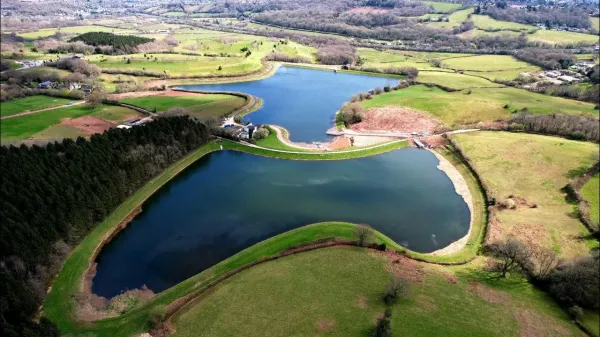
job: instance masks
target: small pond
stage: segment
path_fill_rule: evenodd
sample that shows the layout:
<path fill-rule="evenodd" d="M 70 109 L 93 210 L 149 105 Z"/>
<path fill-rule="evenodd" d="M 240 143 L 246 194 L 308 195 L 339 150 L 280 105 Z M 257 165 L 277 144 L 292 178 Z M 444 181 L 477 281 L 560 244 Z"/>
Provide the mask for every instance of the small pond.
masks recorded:
<path fill-rule="evenodd" d="M 145 284 L 155 292 L 162 291 L 258 242 L 283 232 L 308 224 L 325 221 L 344 221 L 369 224 L 402 245 L 419 252 L 430 252 L 444 247 L 468 233 L 470 213 L 464 200 L 455 191 L 452 183 L 445 173 L 437 169 L 438 159 L 428 151 L 408 148 L 362 159 L 339 161 L 295 161 L 281 160 L 228 151 L 216 152 L 204 157 L 166 185 L 145 203 L 143 210 L 99 255 L 97 273 L 93 283 L 93 292 L 107 298 L 118 294 L 123 290 L 136 288 Z"/>

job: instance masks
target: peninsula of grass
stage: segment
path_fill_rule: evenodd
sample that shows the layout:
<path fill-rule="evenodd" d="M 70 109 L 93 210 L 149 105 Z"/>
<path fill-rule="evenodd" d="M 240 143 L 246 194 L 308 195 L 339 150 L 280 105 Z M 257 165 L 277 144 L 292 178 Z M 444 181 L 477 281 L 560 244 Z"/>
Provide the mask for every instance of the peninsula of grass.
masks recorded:
<path fill-rule="evenodd" d="M 599 197 L 600 189 L 600 174 L 597 173 L 585 183 L 581 190 L 582 196 L 589 202 L 590 216 L 591 220 L 598 225 L 600 225 L 600 195 Z"/>
<path fill-rule="evenodd" d="M 294 147 L 286 144 L 280 141 L 275 130 L 271 126 L 267 126 L 270 132 L 268 136 L 263 139 L 257 141 L 255 145 L 266 148 L 276 150 L 286 151 L 301 152 L 310 152 L 310 149 L 306 149 Z M 286 130 L 282 128 L 279 129 L 286 134 L 288 134 Z"/>
<path fill-rule="evenodd" d="M 200 94 L 173 96 L 151 96 L 122 99 L 121 102 L 139 106 L 151 111 L 163 112 L 169 109 L 178 107 L 187 109 L 193 117 L 219 117 L 230 113 L 244 106 L 246 99 L 238 96 L 223 94 Z"/>
<path fill-rule="evenodd" d="M 69 99 L 39 95 L 20 98 L 18 98 L 8 101 L 0 103 L 0 117 L 9 116 L 28 111 L 32 111 L 65 105 L 74 100 Z"/>
<path fill-rule="evenodd" d="M 294 336 L 366 336 L 375 327 L 376 319 L 381 316 L 386 307 L 381 299 L 392 273 L 408 279 L 412 289 L 407 297 L 392 306 L 391 327 L 393 336 L 523 336 L 523 331 L 536 331 L 545 336 L 583 336 L 576 326 L 570 323 L 568 315 L 547 295 L 520 278 L 496 279 L 476 265 L 460 267 L 443 267 L 402 260 L 395 264 L 381 254 L 354 247 L 335 247 L 315 250 L 285 257 L 258 265 L 243 271 L 218 285 L 198 301 L 189 304 L 172 318 L 176 337 L 207 336 L 256 336 L 289 335 L 292 331 Z"/>
<path fill-rule="evenodd" d="M 256 155 L 280 159 L 297 160 L 343 160 L 359 158 L 371 156 L 403 148 L 409 146 L 408 142 L 404 141 L 400 141 L 356 149 L 347 149 L 336 151 L 323 152 L 301 151 L 292 152 L 292 150 L 278 150 L 251 146 L 223 139 L 222 144 L 225 149 L 248 153 Z"/>
<path fill-rule="evenodd" d="M 447 92 L 435 87 L 427 87 L 423 85 L 415 85 L 404 89 L 378 95 L 362 102 L 363 107 L 367 108 L 383 106 L 399 106 L 410 107 L 422 111 L 426 111 L 439 118 L 446 124 L 452 126 L 458 126 L 466 124 L 472 124 L 482 121 L 492 121 L 500 119 L 508 119 L 513 111 L 527 108 L 530 113 L 539 114 L 547 114 L 558 113 L 579 115 L 598 116 L 598 110 L 594 110 L 594 104 L 540 94 L 514 88 L 477 88 L 453 92 Z M 427 96 L 427 100 L 421 99 Z"/>
<path fill-rule="evenodd" d="M 481 132 L 454 135 L 454 139 L 460 144 L 465 154 L 471 159 L 475 168 L 499 204 L 510 198 L 524 198 L 513 208 L 495 211 L 496 221 L 491 221 L 488 230 L 490 237 L 501 238 L 513 234 L 530 245 L 537 245 L 551 249 L 567 259 L 588 254 L 590 249 L 598 246 L 598 242 L 592 239 L 586 240 L 576 239 L 589 235 L 588 231 L 574 214 L 575 205 L 567 201 L 563 188 L 570 180 L 584 172 L 595 163 L 594 158 L 599 149 L 597 144 L 562 139 L 557 137 L 503 132 Z"/>

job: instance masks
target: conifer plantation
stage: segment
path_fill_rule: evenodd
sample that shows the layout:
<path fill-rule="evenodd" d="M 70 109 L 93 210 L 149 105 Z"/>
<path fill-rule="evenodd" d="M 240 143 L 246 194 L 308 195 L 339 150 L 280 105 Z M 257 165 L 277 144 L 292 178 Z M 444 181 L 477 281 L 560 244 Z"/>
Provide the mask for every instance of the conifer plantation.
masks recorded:
<path fill-rule="evenodd" d="M 0 312 L 3 336 L 59 335 L 52 323 L 44 319 L 38 324 L 31 321 L 42 301 L 48 283 L 62 264 L 69 251 L 96 225 L 139 188 L 170 165 L 209 140 L 209 132 L 206 126 L 186 116 L 160 118 L 142 127 L 138 127 L 128 130 L 112 129 L 102 134 L 93 135 L 89 140 L 80 137 L 76 140 L 68 139 L 43 146 L 0 147 L 0 168 L 3 173 L 0 194 L 0 215 L 4 223 L 0 228 L 0 295 Z"/>

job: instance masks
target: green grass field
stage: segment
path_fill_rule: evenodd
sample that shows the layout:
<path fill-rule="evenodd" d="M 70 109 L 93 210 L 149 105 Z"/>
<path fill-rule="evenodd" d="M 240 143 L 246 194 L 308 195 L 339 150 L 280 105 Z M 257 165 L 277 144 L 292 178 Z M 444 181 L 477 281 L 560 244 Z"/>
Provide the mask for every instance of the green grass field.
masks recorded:
<path fill-rule="evenodd" d="M 448 72 L 426 71 L 420 71 L 416 81 L 428 83 L 434 83 L 452 88 L 459 89 L 473 88 L 482 87 L 499 86 L 499 85 L 483 78 Z"/>
<path fill-rule="evenodd" d="M 473 8 L 468 8 L 466 9 L 457 11 L 448 16 L 449 21 L 450 23 L 459 24 L 462 22 L 466 21 L 468 17 L 468 15 L 473 13 L 475 9 Z"/>
<path fill-rule="evenodd" d="M 600 31 L 600 17 L 590 17 L 590 21 L 592 25 L 592 27 L 598 31 Z"/>
<path fill-rule="evenodd" d="M 532 31 L 538 28 L 537 27 L 513 22 L 503 21 L 499 21 L 492 18 L 486 15 L 472 15 L 472 21 L 474 22 L 475 26 L 483 30 L 498 30 L 496 29 L 505 30 L 511 30 Z"/>
<path fill-rule="evenodd" d="M 502 71 L 507 70 L 524 69 L 521 71 L 535 71 L 529 69 L 534 69 L 539 70 L 540 68 L 529 64 L 525 62 L 518 60 L 511 56 L 505 55 L 479 55 L 477 56 L 454 58 L 448 59 L 443 61 L 443 65 L 448 68 L 466 71 L 470 70 L 481 71 Z"/>
<path fill-rule="evenodd" d="M 536 209 L 521 204 L 515 209 L 497 211 L 498 225 L 492 224 L 488 231 L 493 237 L 513 234 L 530 244 L 551 248 L 566 258 L 588 254 L 590 247 L 599 245 L 597 241 L 578 240 L 574 237 L 588 234 L 587 230 L 576 216 L 572 216 L 575 206 L 565 200 L 566 194 L 561 191 L 571 178 L 594 164 L 593 156 L 599 151 L 598 144 L 567 140 L 555 137 L 503 132 L 477 132 L 454 136 L 465 152 L 471 159 L 490 192 L 501 203 L 511 195 L 525 198 L 529 204 L 537 204 Z"/>
<path fill-rule="evenodd" d="M 450 126 L 475 123 L 481 121 L 490 121 L 509 118 L 512 110 L 519 110 L 526 107 L 530 112 L 540 114 L 562 113 L 580 115 L 598 116 L 593 104 L 538 94 L 523 90 L 512 88 L 498 88 L 472 89 L 469 95 L 467 91 L 447 92 L 437 88 L 431 88 L 421 85 L 417 85 L 404 89 L 376 96 L 372 99 L 362 103 L 365 108 L 390 105 L 397 106 L 405 106 L 428 112 L 437 117 Z M 508 104 L 508 109 L 503 107 Z"/>
<path fill-rule="evenodd" d="M 369 48 L 358 48 L 357 50 L 359 55 L 363 60 L 364 66 L 381 68 L 392 67 L 398 67 L 409 66 L 417 68 L 419 70 L 432 70 L 440 72 L 451 72 L 451 70 L 434 67 L 431 63 L 427 62 L 432 59 L 438 59 L 442 60 L 462 57 L 466 56 L 470 56 L 470 54 L 438 53 L 417 52 L 403 51 L 380 51 Z"/>
<path fill-rule="evenodd" d="M 408 298 L 392 306 L 392 336 L 520 336 L 532 316 L 537 332 L 557 336 L 584 336 L 569 320 L 568 316 L 545 295 L 519 278 L 492 282 L 470 267 L 446 268 L 412 262 L 401 262 L 393 267 L 391 262 L 379 254 L 352 247 L 335 247 L 306 252 L 265 263 L 242 272 L 217 286 L 215 290 L 173 317 L 177 337 L 198 336 L 258 336 L 281 335 L 308 336 L 367 336 L 375 325 L 377 317 L 383 313 L 385 307 L 381 298 L 392 270 L 411 281 L 411 291 Z M 482 294 L 489 295 L 493 300 L 484 300 Z"/>
<path fill-rule="evenodd" d="M 34 114 L 2 120 L 1 135 L 2 141 L 23 140 L 30 138 L 62 138 L 81 135 L 75 130 L 68 131 L 63 137 L 55 137 L 60 135 L 60 130 L 65 130 L 62 128 L 50 130 L 50 136 L 45 134 L 38 137 L 35 135 L 41 132 L 60 123 L 62 119 L 71 118 L 71 119 L 87 115 L 105 115 L 110 113 L 115 110 L 114 114 L 119 114 L 132 113 L 133 116 L 137 114 L 128 109 L 116 106 L 102 105 L 96 108 L 92 109 L 85 105 L 79 105 L 77 106 L 54 109 Z"/>
<path fill-rule="evenodd" d="M 434 10 L 441 13 L 446 13 L 459 8 L 463 6 L 461 4 L 457 4 L 440 2 L 426 1 L 422 1 L 423 3 L 428 5 L 433 6 Z"/>
<path fill-rule="evenodd" d="M 548 30 L 539 30 L 532 34 L 528 35 L 528 40 L 531 41 L 542 42 L 547 43 L 553 45 L 562 45 L 578 43 L 583 43 L 587 45 L 591 45 L 598 44 L 598 39 L 599 39 L 597 35 L 586 34 L 573 32 L 560 31 Z"/>
<path fill-rule="evenodd" d="M 7 116 L 16 114 L 27 111 L 32 111 L 37 110 L 64 105 L 73 101 L 69 99 L 39 95 L 40 96 L 31 96 L 23 98 L 19 98 L 9 101 L 0 103 L 0 116 Z"/>
<path fill-rule="evenodd" d="M 586 200 L 590 203 L 590 217 L 596 224 L 600 224 L 600 198 L 599 194 L 600 188 L 600 174 L 596 173 L 581 189 L 581 193 Z"/>
<path fill-rule="evenodd" d="M 458 36 L 468 39 L 478 37 L 485 37 L 483 36 L 490 37 L 517 37 L 522 33 L 511 31 L 506 31 L 508 30 L 502 31 L 492 32 L 479 29 L 473 29 L 460 34 Z"/>
<path fill-rule="evenodd" d="M 86 26 L 76 26 L 57 28 L 49 28 L 41 29 L 37 31 L 24 33 L 20 33 L 17 35 L 30 40 L 37 39 L 47 37 L 53 35 L 57 32 L 60 32 L 64 34 L 80 34 L 90 32 L 111 32 L 117 34 L 132 34 L 136 32 L 133 30 L 123 29 L 92 25 L 88 25 Z"/>
<path fill-rule="evenodd" d="M 152 96 L 123 99 L 122 102 L 140 106 L 151 111 L 155 109 L 160 113 L 170 108 L 177 107 L 187 108 L 194 116 L 201 117 L 220 117 L 242 107 L 246 102 L 245 98 L 231 95 L 219 94 L 198 94 L 196 95 L 172 96 Z"/>

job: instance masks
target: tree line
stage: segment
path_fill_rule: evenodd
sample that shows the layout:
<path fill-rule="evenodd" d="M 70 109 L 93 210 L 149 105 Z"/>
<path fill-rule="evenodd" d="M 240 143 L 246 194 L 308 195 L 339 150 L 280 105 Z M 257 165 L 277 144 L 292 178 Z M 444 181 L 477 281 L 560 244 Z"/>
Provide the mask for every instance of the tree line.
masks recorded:
<path fill-rule="evenodd" d="M 587 29 L 591 27 L 588 14 L 584 11 L 575 7 L 563 8 L 542 8 L 530 7 L 526 10 L 513 8 L 500 8 L 496 6 L 489 6 L 481 12 L 497 20 L 514 22 L 531 25 L 542 24 L 548 27 L 558 26 L 562 26 Z"/>
<path fill-rule="evenodd" d="M 2 318 L 1 336 L 58 336 L 56 329 L 47 321 L 43 320 L 39 325 L 32 320 L 45 294 L 50 280 L 60 267 L 69 250 L 120 204 L 148 181 L 170 165 L 209 140 L 209 130 L 205 125 L 185 116 L 160 118 L 142 127 L 135 127 L 129 130 L 112 129 L 102 134 L 92 135 L 89 140 L 80 137 L 76 140 L 68 139 L 43 146 L 0 146 L 0 166 L 2 174 L 0 213 L 3 221 L 0 231 L 0 314 Z"/>
<path fill-rule="evenodd" d="M 118 35 L 106 32 L 89 32 L 77 36 L 68 40 L 71 42 L 81 41 L 88 45 L 95 46 L 110 46 L 116 49 L 124 49 L 128 47 L 135 47 L 138 45 L 154 41 L 154 39 L 130 35 Z"/>

